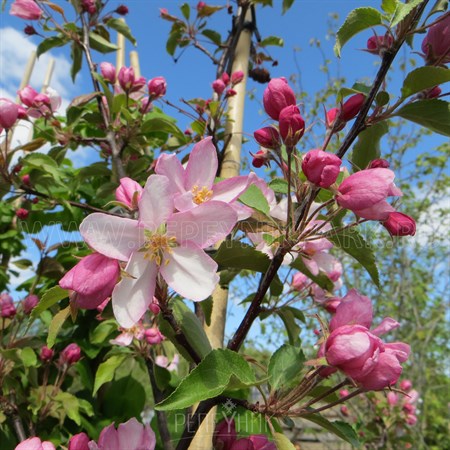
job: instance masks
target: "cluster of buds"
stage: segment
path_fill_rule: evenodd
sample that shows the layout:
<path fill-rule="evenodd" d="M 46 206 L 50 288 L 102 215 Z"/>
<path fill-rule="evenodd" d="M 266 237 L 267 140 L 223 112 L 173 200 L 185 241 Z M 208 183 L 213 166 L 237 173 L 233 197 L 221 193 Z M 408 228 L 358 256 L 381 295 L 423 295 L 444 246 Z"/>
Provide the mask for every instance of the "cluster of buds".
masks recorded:
<path fill-rule="evenodd" d="M 345 126 L 347 122 L 353 119 L 357 116 L 361 109 L 364 103 L 366 98 L 364 94 L 359 93 L 352 96 L 345 102 L 338 107 L 332 108 L 326 112 L 326 125 L 328 129 L 334 132 L 342 130 Z"/>
<path fill-rule="evenodd" d="M 45 117 L 47 118 L 52 117 L 61 105 L 61 98 L 55 90 L 51 88 L 47 88 L 45 93 L 38 93 L 35 89 L 30 86 L 26 86 L 17 92 L 21 101 L 24 105 L 22 108 L 24 117 L 18 117 L 23 118 L 28 116 L 34 118 Z"/>
<path fill-rule="evenodd" d="M 225 71 L 221 77 L 217 79 L 212 83 L 212 87 L 215 93 L 220 97 L 226 90 L 225 97 L 230 97 L 236 95 L 236 91 L 232 88 L 244 80 L 244 73 L 241 71 L 237 71 L 231 74 L 231 78 Z"/>
<path fill-rule="evenodd" d="M 2 293 L 0 296 L 0 317 L 12 319 L 18 312 L 18 310 L 11 295 L 7 293 Z M 32 294 L 30 294 L 21 301 L 19 305 L 19 312 L 22 311 L 25 315 L 29 315 L 37 304 L 39 303 L 39 296 Z"/>
<path fill-rule="evenodd" d="M 412 389 L 412 382 L 407 379 L 400 381 L 399 387 L 406 395 L 392 391 L 388 392 L 386 398 L 390 409 L 389 413 L 398 415 L 400 420 L 403 420 L 408 426 L 413 426 L 417 423 L 416 408 L 416 404 L 419 398 L 419 393 L 414 389 Z"/>

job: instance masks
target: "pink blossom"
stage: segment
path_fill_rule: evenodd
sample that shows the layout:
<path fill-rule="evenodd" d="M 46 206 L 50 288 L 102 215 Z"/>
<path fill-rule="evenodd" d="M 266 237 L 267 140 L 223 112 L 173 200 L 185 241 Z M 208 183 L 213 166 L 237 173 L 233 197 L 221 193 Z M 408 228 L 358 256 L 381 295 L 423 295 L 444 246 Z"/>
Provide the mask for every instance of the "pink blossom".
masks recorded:
<path fill-rule="evenodd" d="M 0 101 L 0 128 L 9 129 L 13 126 L 18 118 L 19 114 L 19 109 L 18 105 L 14 103 L 9 100 L 1 98 Z"/>
<path fill-rule="evenodd" d="M 390 212 L 396 211 L 390 204 L 386 202 L 387 197 L 394 196 L 402 196 L 401 191 L 397 188 L 393 182 L 395 175 L 391 170 L 382 168 L 375 169 L 368 169 L 359 171 L 351 175 L 342 182 L 338 189 L 339 193 L 336 197 L 336 201 L 341 207 L 352 210 L 357 215 L 364 218 L 374 220 L 386 220 Z"/>
<path fill-rule="evenodd" d="M 170 188 L 174 196 L 174 205 L 177 210 L 184 212 L 194 209 L 203 204 L 218 201 L 227 203 L 235 210 L 240 221 L 251 214 L 242 209 L 237 199 L 248 187 L 252 182 L 254 175 L 233 177 L 214 184 L 218 166 L 217 152 L 211 138 L 206 138 L 196 144 L 190 154 L 188 164 L 184 168 L 175 154 L 163 154 L 158 158 L 155 170 L 157 174 L 166 176 L 170 181 Z"/>
<path fill-rule="evenodd" d="M 442 65 L 450 62 L 450 15 L 447 14 L 443 20 L 440 20 L 429 28 L 427 34 L 422 43 L 422 50 L 425 55 L 425 60 L 428 65 Z M 441 16 L 439 19 L 445 16 Z"/>
<path fill-rule="evenodd" d="M 280 134 L 284 142 L 287 147 L 294 147 L 298 142 L 303 135 L 305 128 L 305 124 L 304 120 L 300 114 L 298 107 L 294 105 L 289 105 L 281 110 L 279 114 L 279 128 Z"/>
<path fill-rule="evenodd" d="M 101 73 L 104 79 L 111 84 L 115 84 L 116 80 L 116 69 L 114 65 L 108 62 L 101 62 L 100 67 Z"/>
<path fill-rule="evenodd" d="M 381 223 L 387 229 L 391 236 L 414 236 L 416 231 L 416 224 L 413 218 L 405 214 L 398 212 L 390 212 L 386 220 Z"/>
<path fill-rule="evenodd" d="M 342 160 L 335 155 L 318 149 L 313 149 L 308 152 L 303 159 L 302 164 L 302 169 L 307 179 L 312 183 L 323 188 L 327 188 L 336 182 L 338 176 L 340 171 L 340 165 L 342 164 Z"/>
<path fill-rule="evenodd" d="M 159 329 L 155 327 L 153 328 L 146 329 L 144 333 L 145 339 L 149 344 L 154 345 L 160 344 L 165 338 L 159 330 Z"/>
<path fill-rule="evenodd" d="M 353 95 L 342 105 L 340 112 L 340 119 L 346 122 L 352 119 L 357 116 L 361 109 L 365 101 L 365 95 L 361 93 Z"/>
<path fill-rule="evenodd" d="M 134 418 L 133 418 L 124 423 L 120 424 L 116 430 L 113 423 L 101 431 L 97 444 L 93 441 L 89 441 L 89 450 L 112 450 L 116 449 L 139 450 L 154 450 L 156 443 L 156 437 L 149 425 L 143 425 Z"/>
<path fill-rule="evenodd" d="M 33 437 L 25 440 L 20 443 L 16 446 L 14 450 L 55 450 L 55 446 L 49 441 L 43 441 L 38 437 Z"/>
<path fill-rule="evenodd" d="M 29 107 L 33 107 L 35 99 L 39 94 L 35 89 L 28 85 L 22 89 L 18 91 L 18 94 L 20 99 L 23 104 Z"/>
<path fill-rule="evenodd" d="M 38 6 L 34 0 L 16 0 L 11 4 L 10 14 L 17 17 L 27 20 L 39 20 L 43 13 L 39 6 Z"/>
<path fill-rule="evenodd" d="M 281 110 L 288 106 L 296 106 L 296 100 L 294 92 L 289 86 L 287 80 L 284 78 L 274 78 L 269 83 L 263 94 L 263 104 L 266 112 L 273 120 L 278 120 Z"/>
<path fill-rule="evenodd" d="M 254 136 L 257 142 L 263 147 L 269 149 L 276 149 L 280 148 L 281 144 L 281 139 L 278 130 L 274 127 L 269 126 L 259 129 L 254 132 Z"/>
<path fill-rule="evenodd" d="M 23 300 L 22 305 L 22 307 L 25 314 L 29 315 L 34 308 L 39 302 L 39 297 L 36 295 L 29 295 Z"/>
<path fill-rule="evenodd" d="M 233 208 L 221 201 L 208 201 L 192 209 L 173 214 L 174 204 L 173 193 L 183 180 L 192 188 L 198 181 L 199 172 L 193 170 L 188 167 L 185 174 L 175 172 L 176 168 L 184 170 L 176 158 L 178 165 L 171 174 L 172 180 L 162 175 L 153 175 L 148 178 L 139 205 L 139 220 L 111 216 L 100 213 L 90 214 L 81 224 L 80 231 L 86 242 L 98 252 L 107 257 L 127 262 L 122 279 L 116 286 L 112 294 L 113 311 L 118 322 L 123 328 L 130 328 L 139 321 L 148 308 L 153 298 L 158 274 L 162 276 L 169 286 L 181 295 L 194 301 L 201 301 L 211 294 L 218 280 L 217 265 L 202 249 L 207 247 L 224 238 L 234 226 L 238 218 Z M 212 185 L 215 174 L 215 169 L 210 180 Z"/>
<path fill-rule="evenodd" d="M 118 80 L 121 87 L 125 92 L 129 92 L 134 85 L 135 83 L 135 76 L 134 69 L 131 67 L 122 67 L 119 72 L 118 76 Z"/>
<path fill-rule="evenodd" d="M 47 363 L 53 358 L 54 354 L 54 350 L 50 349 L 45 344 L 41 349 L 39 356 L 40 360 L 45 363 Z"/>
<path fill-rule="evenodd" d="M 70 298 L 78 307 L 86 309 L 96 309 L 106 298 L 110 297 L 119 277 L 120 270 L 119 265 L 117 260 L 107 257 L 99 253 L 93 253 L 83 258 L 68 272 L 64 276 L 58 283 L 64 289 L 69 289 L 76 293 Z"/>
<path fill-rule="evenodd" d="M 345 397 L 349 395 L 349 391 L 347 389 L 343 389 L 339 391 L 339 397 L 341 398 Z"/>
<path fill-rule="evenodd" d="M 239 84 L 244 79 L 244 75 L 243 71 L 235 71 L 237 72 L 233 72 L 231 76 L 231 84 L 234 85 Z"/>
<path fill-rule="evenodd" d="M 90 440 L 90 439 L 86 433 L 82 432 L 71 437 L 69 441 L 68 448 L 68 450 L 89 450 L 89 448 L 88 444 Z"/>
<path fill-rule="evenodd" d="M 396 406 L 399 400 L 398 394 L 392 391 L 391 391 L 387 393 L 387 401 L 390 406 Z"/>
<path fill-rule="evenodd" d="M 13 318 L 16 314 L 16 309 L 14 304 L 13 299 L 10 295 L 6 293 L 2 293 L 1 295 L 0 293 L 0 317 L 5 318 Z"/>
<path fill-rule="evenodd" d="M 59 362 L 62 364 L 66 364 L 70 365 L 74 364 L 80 360 L 81 356 L 81 351 L 80 347 L 76 344 L 75 343 L 71 343 L 61 351 Z"/>
<path fill-rule="evenodd" d="M 400 385 L 400 389 L 406 392 L 408 392 L 412 387 L 412 383 L 409 379 L 405 379 L 401 381 L 399 387 Z"/>
<path fill-rule="evenodd" d="M 293 290 L 299 291 L 304 290 L 307 285 L 311 283 L 311 281 L 307 276 L 300 272 L 298 272 L 292 277 L 291 286 Z"/>
<path fill-rule="evenodd" d="M 212 83 L 212 87 L 214 91 L 218 96 L 222 95 L 222 94 L 226 88 L 226 86 L 223 80 L 221 79 L 217 79 Z"/>
<path fill-rule="evenodd" d="M 159 98 L 165 95 L 167 90 L 167 83 L 164 77 L 160 76 L 159 76 L 149 80 L 148 84 L 148 88 L 149 94 L 152 100 Z"/>
<path fill-rule="evenodd" d="M 126 205 L 132 209 L 137 209 L 139 201 L 142 195 L 143 189 L 140 184 L 128 177 L 120 178 L 120 183 L 119 187 L 115 190 L 115 196 L 116 200 Z"/>
<path fill-rule="evenodd" d="M 172 361 L 169 362 L 169 360 L 166 356 L 162 355 L 158 355 L 155 359 L 155 363 L 159 366 L 165 368 L 170 371 L 172 371 L 177 370 L 179 362 L 179 355 L 175 354 L 173 357 Z"/>

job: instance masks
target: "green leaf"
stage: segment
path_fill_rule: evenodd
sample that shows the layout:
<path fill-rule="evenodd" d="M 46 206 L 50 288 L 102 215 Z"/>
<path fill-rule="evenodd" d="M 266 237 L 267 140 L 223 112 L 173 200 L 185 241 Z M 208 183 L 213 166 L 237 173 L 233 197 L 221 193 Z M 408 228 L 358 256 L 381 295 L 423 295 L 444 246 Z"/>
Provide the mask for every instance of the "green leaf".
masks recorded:
<path fill-rule="evenodd" d="M 296 321 L 296 317 L 294 313 L 288 308 L 282 308 L 277 310 L 276 309 L 276 313 L 280 318 L 283 322 L 287 333 L 290 345 L 295 347 L 300 345 L 301 341 L 299 335 L 301 330 L 299 326 Z"/>
<path fill-rule="evenodd" d="M 254 185 L 250 185 L 247 189 L 239 198 L 240 201 L 246 205 L 266 215 L 268 215 L 270 211 L 270 207 L 266 198 L 260 189 Z"/>
<path fill-rule="evenodd" d="M 180 9 L 182 13 L 184 18 L 188 21 L 189 21 L 190 15 L 190 8 L 189 4 L 185 3 L 181 5 Z"/>
<path fill-rule="evenodd" d="M 21 348 L 19 356 L 23 363 L 25 367 L 32 367 L 37 365 L 37 357 L 35 353 L 32 348 L 28 347 L 26 347 L 22 349 Z"/>
<path fill-rule="evenodd" d="M 89 35 L 89 43 L 92 48 L 97 51 L 98 51 L 103 54 L 115 51 L 119 50 L 118 49 L 117 45 L 113 44 L 106 39 L 102 36 L 94 32 L 90 32 Z"/>
<path fill-rule="evenodd" d="M 67 392 L 58 392 L 55 397 L 54 400 L 61 404 L 62 408 L 70 419 L 74 421 L 77 425 L 81 425 L 81 418 L 79 410 L 79 403 L 78 398 L 71 394 Z"/>
<path fill-rule="evenodd" d="M 211 350 L 211 345 L 201 323 L 195 314 L 181 300 L 175 299 L 170 303 L 175 320 L 188 341 L 201 358 L 205 357 Z M 183 347 L 179 345 L 175 338 L 175 333 L 167 321 L 160 317 L 160 323 L 161 332 L 173 343 L 186 359 L 191 360 L 190 357 Z"/>
<path fill-rule="evenodd" d="M 283 0 L 282 9 L 282 14 L 284 14 L 290 9 L 294 2 L 294 0 Z"/>
<path fill-rule="evenodd" d="M 169 120 L 162 118 L 158 117 L 154 117 L 145 121 L 142 126 L 141 129 L 142 134 L 146 134 L 156 132 L 161 132 L 168 133 L 183 139 L 185 138 L 184 134 L 174 123 Z"/>
<path fill-rule="evenodd" d="M 382 7 L 383 11 L 390 15 L 392 15 L 395 11 L 399 2 L 398 0 L 382 0 L 381 9 Z"/>
<path fill-rule="evenodd" d="M 288 184 L 286 180 L 278 178 L 274 178 L 276 179 L 271 180 L 268 185 L 274 192 L 283 194 L 287 194 L 288 192 Z"/>
<path fill-rule="evenodd" d="M 107 27 L 109 27 L 113 29 L 124 36 L 127 39 L 135 46 L 137 45 L 137 41 L 136 40 L 132 34 L 130 29 L 126 23 L 123 19 L 118 19 L 110 18 L 106 23 Z"/>
<path fill-rule="evenodd" d="M 305 359 L 302 349 L 286 344 L 281 347 L 271 356 L 268 367 L 269 382 L 273 390 L 283 389 L 288 388 L 296 384 L 301 375 L 301 371 L 304 365 Z"/>
<path fill-rule="evenodd" d="M 283 47 L 284 45 L 284 41 L 281 37 L 275 36 L 270 36 L 268 37 L 263 39 L 259 44 L 259 46 L 263 47 L 270 46 L 276 46 Z"/>
<path fill-rule="evenodd" d="M 397 2 L 397 6 L 395 11 L 391 19 L 390 26 L 392 28 L 396 26 L 410 14 L 412 10 L 425 1 L 423 0 L 409 0 L 407 3 Z"/>
<path fill-rule="evenodd" d="M 385 91 L 379 91 L 376 96 L 375 99 L 376 105 L 380 107 L 383 106 L 387 105 L 389 103 L 390 97 L 389 93 Z"/>
<path fill-rule="evenodd" d="M 256 383 L 255 375 L 247 361 L 237 353 L 227 349 L 217 349 L 211 351 L 198 366 L 193 369 L 181 382 L 175 391 L 167 398 L 154 407 L 158 410 L 172 410 L 185 408 L 203 400 L 215 397 L 219 395 L 228 389 L 250 386 Z"/>
<path fill-rule="evenodd" d="M 406 98 L 412 95 L 440 84 L 450 81 L 450 70 L 443 67 L 424 66 L 414 70 L 407 75 L 405 79 L 401 90 L 402 98 Z"/>
<path fill-rule="evenodd" d="M 61 300 L 69 296 L 69 291 L 65 290 L 58 286 L 55 286 L 45 292 L 45 293 L 40 300 L 38 304 L 32 311 L 31 316 L 32 321 L 41 315 L 40 314 Z"/>
<path fill-rule="evenodd" d="M 83 51 L 80 45 L 79 45 L 75 42 L 74 41 L 71 45 L 71 52 L 72 64 L 70 72 L 73 83 L 75 80 L 76 76 L 81 69 L 82 68 L 83 56 Z"/>
<path fill-rule="evenodd" d="M 330 235 L 326 237 L 335 244 L 339 248 L 340 248 L 357 260 L 366 270 L 377 287 L 380 287 L 379 275 L 374 254 L 372 248 L 354 228 L 350 228 Z"/>
<path fill-rule="evenodd" d="M 89 337 L 89 341 L 91 344 L 98 345 L 108 344 L 108 339 L 113 332 L 117 332 L 117 324 L 115 320 L 106 320 L 99 323 L 95 329 L 90 332 Z"/>
<path fill-rule="evenodd" d="M 223 268 L 228 268 L 245 269 L 260 272 L 265 272 L 270 264 L 270 260 L 267 255 L 258 251 L 253 247 L 247 244 L 231 240 L 233 241 L 225 241 L 222 243 L 214 257 L 219 266 L 219 271 Z"/>
<path fill-rule="evenodd" d="M 209 29 L 205 29 L 200 33 L 212 41 L 214 44 L 219 45 L 221 44 L 222 40 L 221 34 L 216 31 Z"/>
<path fill-rule="evenodd" d="M 444 12 L 447 11 L 449 2 L 449 0 L 436 0 L 425 21 L 432 15 L 438 13 Z"/>
<path fill-rule="evenodd" d="M 65 46 L 69 41 L 66 37 L 54 36 L 53 36 L 43 40 L 37 47 L 36 50 L 36 55 L 38 58 L 43 54 L 53 48 Z"/>
<path fill-rule="evenodd" d="M 345 43 L 353 37 L 353 36 L 366 29 L 382 24 L 382 14 L 376 9 L 369 7 L 364 7 L 362 8 L 358 8 L 350 12 L 344 23 L 337 32 L 334 50 L 336 56 L 340 57 L 341 50 Z"/>
<path fill-rule="evenodd" d="M 292 443 L 284 434 L 276 432 L 274 435 L 277 450 L 296 450 L 296 448 Z"/>
<path fill-rule="evenodd" d="M 386 121 L 381 121 L 368 128 L 360 133 L 353 149 L 350 159 L 355 172 L 366 168 L 371 161 L 380 157 L 381 152 L 380 147 L 381 138 L 390 130 Z"/>
<path fill-rule="evenodd" d="M 70 306 L 67 307 L 58 312 L 53 318 L 50 324 L 48 332 L 47 341 L 47 345 L 49 348 L 53 347 L 58 333 L 62 327 L 65 321 L 70 314 Z"/>
<path fill-rule="evenodd" d="M 49 156 L 45 154 L 39 153 L 28 154 L 22 161 L 25 166 L 44 172 L 48 173 L 54 177 L 56 181 L 61 181 L 61 174 L 59 170 L 58 166 L 55 160 Z"/>
<path fill-rule="evenodd" d="M 122 354 L 117 354 L 110 357 L 104 362 L 100 364 L 96 372 L 94 386 L 92 395 L 94 396 L 102 385 L 113 380 L 115 372 L 120 365 L 131 355 L 127 353 L 120 353 Z"/>
<path fill-rule="evenodd" d="M 406 105 L 396 112 L 395 115 L 411 121 L 442 135 L 450 136 L 450 103 L 437 99 L 429 99 L 411 103 Z"/>
<path fill-rule="evenodd" d="M 322 416 L 318 414 L 309 414 L 301 417 L 303 418 L 317 424 L 326 430 L 332 433 L 351 444 L 351 445 L 359 449 L 360 444 L 356 433 L 352 427 L 347 423 L 340 421 L 331 422 L 326 419 Z"/>

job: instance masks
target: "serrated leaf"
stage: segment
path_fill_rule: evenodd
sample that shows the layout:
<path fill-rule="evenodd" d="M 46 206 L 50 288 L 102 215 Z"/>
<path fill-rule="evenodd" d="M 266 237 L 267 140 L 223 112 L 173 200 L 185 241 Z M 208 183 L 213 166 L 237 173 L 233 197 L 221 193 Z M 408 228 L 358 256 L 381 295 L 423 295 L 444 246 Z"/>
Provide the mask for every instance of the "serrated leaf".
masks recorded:
<path fill-rule="evenodd" d="M 67 392 L 58 392 L 54 398 L 55 401 L 59 402 L 62 406 L 62 408 L 70 419 L 74 421 L 77 425 L 81 425 L 81 417 L 79 411 L 79 403 L 78 398 L 71 394 Z"/>
<path fill-rule="evenodd" d="M 281 347 L 271 356 L 268 367 L 269 382 L 273 390 L 276 390 L 288 388 L 297 383 L 301 375 L 301 371 L 304 365 L 305 357 L 301 349 L 293 346 L 285 344 Z"/>
<path fill-rule="evenodd" d="M 216 31 L 209 29 L 205 29 L 200 33 L 212 41 L 214 44 L 219 45 L 221 44 L 222 40 L 221 34 Z"/>
<path fill-rule="evenodd" d="M 113 29 L 124 36 L 127 39 L 135 46 L 137 45 L 137 41 L 136 40 L 132 34 L 130 29 L 126 23 L 123 19 L 118 19 L 110 18 L 106 23 L 107 26 Z"/>
<path fill-rule="evenodd" d="M 391 19 L 390 26 L 392 28 L 396 26 L 410 14 L 412 10 L 425 1 L 426 0 L 409 0 L 407 3 L 397 2 L 397 6 L 395 11 Z"/>
<path fill-rule="evenodd" d="M 292 443 L 284 434 L 276 432 L 275 434 L 274 432 L 274 437 L 277 449 L 278 450 L 296 450 L 296 448 Z"/>
<path fill-rule="evenodd" d="M 394 13 L 397 7 L 398 1 L 399 0 L 382 0 L 381 9 L 382 7 L 383 11 L 390 15 Z"/>
<path fill-rule="evenodd" d="M 450 103 L 437 99 L 430 99 L 414 102 L 406 105 L 394 113 L 395 115 L 411 121 L 442 135 L 450 136 Z"/>
<path fill-rule="evenodd" d="M 336 41 L 334 49 L 336 56 L 340 57 L 341 49 L 352 37 L 362 31 L 381 24 L 383 16 L 378 10 L 370 7 L 364 7 L 362 8 L 358 8 L 350 12 L 344 23 L 337 32 L 336 37 Z"/>
<path fill-rule="evenodd" d="M 268 37 L 263 39 L 259 44 L 261 47 L 272 46 L 276 46 L 283 47 L 284 45 L 284 41 L 281 37 L 275 36 L 270 36 Z"/>
<path fill-rule="evenodd" d="M 351 445 L 359 449 L 360 443 L 356 433 L 352 427 L 348 424 L 344 422 L 340 421 L 331 422 L 326 419 L 322 416 L 318 414 L 308 414 L 310 415 L 301 416 L 305 419 L 317 424 L 326 430 L 332 433 L 351 444 Z"/>
<path fill-rule="evenodd" d="M 53 318 L 49 326 L 48 334 L 47 339 L 47 347 L 52 348 L 55 342 L 58 333 L 62 327 L 65 321 L 70 314 L 70 305 L 65 308 L 57 313 Z"/>
<path fill-rule="evenodd" d="M 224 241 L 219 248 L 214 257 L 220 268 L 228 268 L 245 269 L 260 272 L 265 272 L 270 264 L 270 260 L 267 255 L 258 251 L 253 247 L 247 244 L 236 241 Z"/>
<path fill-rule="evenodd" d="M 390 130 L 386 121 L 381 121 L 363 131 L 359 134 L 351 155 L 351 160 L 354 172 L 365 169 L 372 160 L 379 158 L 381 153 L 380 148 L 380 142 L 382 137 Z"/>
<path fill-rule="evenodd" d="M 224 8 L 224 6 L 216 6 L 206 5 L 201 8 L 197 10 L 197 16 L 200 17 L 208 17 Z"/>
<path fill-rule="evenodd" d="M 372 248 L 363 238 L 358 231 L 352 228 L 350 228 L 327 236 L 327 238 L 335 244 L 339 248 L 343 250 L 358 261 L 366 270 L 377 287 L 381 286 L 380 285 L 378 269 L 376 265 L 376 260 Z"/>
<path fill-rule="evenodd" d="M 72 63 L 70 72 L 73 83 L 75 80 L 76 76 L 81 69 L 82 67 L 83 55 L 83 51 L 81 47 L 75 42 L 73 42 L 71 46 L 71 55 Z"/>
<path fill-rule="evenodd" d="M 103 54 L 108 53 L 115 51 L 119 49 L 116 45 L 110 42 L 102 36 L 96 33 L 91 31 L 89 34 L 89 43 L 92 48 L 93 49 Z"/>
<path fill-rule="evenodd" d="M 166 119 L 161 118 L 157 117 L 153 117 L 145 121 L 142 125 L 141 130 L 142 134 L 145 134 L 155 132 L 162 132 L 172 134 L 180 138 L 185 138 L 184 133 L 172 122 Z"/>
<path fill-rule="evenodd" d="M 26 348 L 20 349 L 20 351 L 19 356 L 22 361 L 24 366 L 27 367 L 32 367 L 37 365 L 37 357 L 35 353 L 32 348 L 28 347 L 24 347 Z"/>
<path fill-rule="evenodd" d="M 252 208 L 266 215 L 269 215 L 270 209 L 267 199 L 259 188 L 254 185 L 250 185 L 247 189 L 239 198 L 239 201 Z"/>
<path fill-rule="evenodd" d="M 450 81 L 450 70 L 442 67 L 425 66 L 416 69 L 409 73 L 408 74 L 405 79 L 401 90 L 402 98 L 406 98 L 421 91 L 432 88 L 437 85 L 445 83 Z"/>
<path fill-rule="evenodd" d="M 31 315 L 31 319 L 36 319 L 43 312 L 61 300 L 69 296 L 69 291 L 65 290 L 58 286 L 54 286 L 54 287 L 50 289 L 43 295 L 38 304 L 32 311 Z"/>
<path fill-rule="evenodd" d="M 276 179 L 271 180 L 268 185 L 275 193 L 287 194 L 288 192 L 288 184 L 286 180 L 278 178 L 274 178 Z"/>
<path fill-rule="evenodd" d="M 100 364 L 96 372 L 94 386 L 92 395 L 94 396 L 102 385 L 108 382 L 113 380 L 115 372 L 118 368 L 126 359 L 130 357 L 130 354 L 126 353 L 117 354 L 110 357 L 104 362 Z"/>
<path fill-rule="evenodd" d="M 215 397 L 223 393 L 226 389 L 230 389 L 254 385 L 256 382 L 255 376 L 248 362 L 240 355 L 228 349 L 217 349 L 211 351 L 181 382 L 174 392 L 164 400 L 155 406 L 155 409 L 167 411 L 186 408 L 200 401 Z"/>
<path fill-rule="evenodd" d="M 36 55 L 38 58 L 43 54 L 52 49 L 52 48 L 61 47 L 65 45 L 69 42 L 67 38 L 59 36 L 53 36 L 43 40 L 37 47 L 36 50 Z"/>

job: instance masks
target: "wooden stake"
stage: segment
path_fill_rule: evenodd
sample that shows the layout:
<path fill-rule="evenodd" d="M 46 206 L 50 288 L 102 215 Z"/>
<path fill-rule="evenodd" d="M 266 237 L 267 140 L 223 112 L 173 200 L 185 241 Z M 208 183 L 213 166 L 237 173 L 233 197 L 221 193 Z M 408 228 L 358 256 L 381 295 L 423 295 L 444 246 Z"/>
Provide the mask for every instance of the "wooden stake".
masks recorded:
<path fill-rule="evenodd" d="M 129 55 L 130 59 L 130 64 L 134 71 L 136 78 L 139 78 L 141 75 L 139 60 L 139 56 L 137 51 L 131 51 Z"/>
<path fill-rule="evenodd" d="M 47 70 L 43 83 L 41 90 L 41 93 L 44 93 L 49 86 L 52 78 L 55 65 L 55 61 L 52 57 L 48 62 Z"/>
<path fill-rule="evenodd" d="M 23 89 L 27 84 L 28 86 L 31 77 L 36 59 L 36 52 L 32 51 L 28 60 L 21 83 L 20 82 L 19 90 Z M 16 100 L 16 104 L 20 102 L 20 98 L 17 94 Z"/>
<path fill-rule="evenodd" d="M 118 33 L 117 36 L 117 45 L 118 49 L 116 52 L 116 74 L 118 74 L 121 68 L 125 66 L 125 38 L 122 34 Z M 118 19 L 124 22 L 125 22 L 123 18 Z"/>

